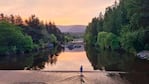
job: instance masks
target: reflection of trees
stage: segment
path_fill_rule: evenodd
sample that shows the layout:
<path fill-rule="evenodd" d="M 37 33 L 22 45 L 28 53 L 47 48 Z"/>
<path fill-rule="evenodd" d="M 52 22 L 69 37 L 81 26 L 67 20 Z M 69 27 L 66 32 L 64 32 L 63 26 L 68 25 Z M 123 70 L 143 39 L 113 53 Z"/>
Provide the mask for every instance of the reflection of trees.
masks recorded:
<path fill-rule="evenodd" d="M 55 56 L 49 56 L 48 64 L 49 62 L 52 66 L 52 64 L 56 64 L 57 60 L 57 56 L 53 55 Z"/>
<path fill-rule="evenodd" d="M 28 67 L 32 66 L 33 60 L 33 56 L 31 55 L 29 56 L 25 54 L 23 55 L 19 56 L 21 55 L 17 56 L 16 55 L 14 56 L 2 56 L 0 60 L 0 70 L 21 70 L 25 68 L 23 67 Z"/>
<path fill-rule="evenodd" d="M 52 64 L 56 64 L 57 60 L 57 55 L 58 57 L 61 52 L 62 52 L 62 48 L 60 46 L 56 46 L 55 48 L 50 50 L 50 54 L 48 55 L 48 59 L 47 63 L 50 63 L 52 66 Z"/>
<path fill-rule="evenodd" d="M 90 46 L 86 47 L 85 46 L 87 56 L 92 65 L 95 70 L 98 69 L 97 66 L 98 62 L 97 64 L 97 54 L 96 49 Z"/>
<path fill-rule="evenodd" d="M 11 69 L 17 70 L 21 70 L 25 68 L 26 66 L 26 69 L 30 69 L 31 68 L 35 70 L 40 69 L 41 69 L 45 68 L 45 64 L 48 63 L 52 64 L 56 64 L 58 55 L 59 55 L 61 51 L 62 51 L 60 46 L 56 46 L 56 47 L 52 49 L 48 49 L 42 50 L 39 52 L 27 54 L 14 56 L 1 56 L 0 63 L 0 69 L 8 69 L 13 70 Z"/>
<path fill-rule="evenodd" d="M 123 79 L 128 80 L 129 84 L 148 84 L 149 82 L 149 77 L 148 72 L 146 73 L 121 73 L 120 75 Z"/>
<path fill-rule="evenodd" d="M 91 46 L 86 46 L 85 50 L 86 49 L 87 56 L 95 70 L 98 69 L 103 69 L 104 66 L 105 70 L 112 70 L 116 71 L 114 70 L 127 71 L 138 71 L 140 72 L 149 71 L 149 61 L 147 60 L 143 60 L 138 58 L 132 54 L 124 52 L 125 51 L 118 51 L 120 52 L 115 51 L 105 50 L 103 51 Z"/>
<path fill-rule="evenodd" d="M 32 68 L 36 70 L 37 69 L 41 69 L 45 68 L 45 64 L 50 64 L 48 63 L 52 64 L 56 64 L 57 60 L 57 56 L 59 55 L 62 50 L 63 49 L 59 46 L 56 46 L 56 47 L 52 49 L 48 49 L 41 52 L 34 56 L 34 62 Z"/>
<path fill-rule="evenodd" d="M 94 68 L 95 69 L 102 69 L 103 67 L 107 70 L 128 70 L 132 65 L 134 61 L 135 56 L 134 56 L 131 54 L 123 52 L 119 52 L 118 54 L 118 52 L 110 51 L 106 50 L 108 51 L 101 51 L 97 49 L 90 46 L 89 45 L 86 49 L 88 59 L 89 59 L 92 64 L 92 65 Z"/>

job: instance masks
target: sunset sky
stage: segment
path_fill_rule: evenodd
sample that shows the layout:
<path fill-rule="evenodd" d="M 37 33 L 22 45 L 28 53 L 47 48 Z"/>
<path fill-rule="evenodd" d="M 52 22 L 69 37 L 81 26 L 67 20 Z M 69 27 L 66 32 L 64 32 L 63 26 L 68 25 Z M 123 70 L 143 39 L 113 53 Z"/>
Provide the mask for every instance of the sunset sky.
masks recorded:
<path fill-rule="evenodd" d="M 70 25 L 74 24 L 87 25 L 88 23 L 93 17 L 98 16 L 98 15 L 100 11 L 104 12 L 104 11 L 107 6 L 111 6 L 114 2 L 116 0 L 0 0 L 0 13 L 3 13 L 8 15 L 12 14 L 16 15 L 20 15 L 25 18 L 31 16 L 29 15 L 34 14 L 37 16 L 41 19 L 45 21 L 50 21 L 54 22 L 58 25 Z"/>

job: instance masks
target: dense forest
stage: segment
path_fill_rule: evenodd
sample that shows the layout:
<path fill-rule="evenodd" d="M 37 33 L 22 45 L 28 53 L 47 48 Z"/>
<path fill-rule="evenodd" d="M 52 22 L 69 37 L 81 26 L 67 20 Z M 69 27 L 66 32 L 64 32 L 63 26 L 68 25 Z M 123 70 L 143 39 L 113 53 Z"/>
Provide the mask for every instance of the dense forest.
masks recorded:
<path fill-rule="evenodd" d="M 96 69 L 104 70 L 108 70 L 129 71 L 135 71 L 144 72 L 149 70 L 148 66 L 149 62 L 149 61 L 140 56 L 135 56 L 140 52 L 149 50 L 149 5 L 149 0 L 119 0 L 119 2 L 115 2 L 112 6 L 106 8 L 105 14 L 100 13 L 98 17 L 93 18 L 91 22 L 88 25 L 85 33 L 84 40 L 86 45 L 85 46 L 87 56 L 92 64 L 92 65 L 96 71 Z"/>
<path fill-rule="evenodd" d="M 27 19 L 23 20 L 21 16 L 17 15 L 9 15 L 11 16 L 4 15 L 3 13 L 1 14 L 0 15 L 0 54 L 3 55 L 7 55 L 21 53 L 34 51 L 41 50 L 39 49 L 45 48 L 49 46 L 54 46 L 62 43 L 64 39 L 63 39 L 64 37 L 60 30 L 58 29 L 54 23 L 50 22 L 44 22 L 39 19 L 39 18 L 34 15 L 33 15 Z"/>
<path fill-rule="evenodd" d="M 111 6 L 106 8 L 105 14 L 100 13 L 98 17 L 93 18 L 91 22 L 88 24 L 85 35 L 85 41 L 87 46 L 93 46 L 98 49 L 103 50 L 123 50 L 127 52 L 135 54 L 141 51 L 145 50 L 149 50 L 149 4 L 149 0 L 120 0 L 119 2 L 115 2 L 114 5 Z"/>

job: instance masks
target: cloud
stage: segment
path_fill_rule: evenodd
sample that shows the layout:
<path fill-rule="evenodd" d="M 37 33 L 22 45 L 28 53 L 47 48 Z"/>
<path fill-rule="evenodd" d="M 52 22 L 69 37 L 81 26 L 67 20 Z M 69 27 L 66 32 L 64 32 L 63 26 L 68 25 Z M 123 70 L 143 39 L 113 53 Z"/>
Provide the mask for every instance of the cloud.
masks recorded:
<path fill-rule="evenodd" d="M 66 24 L 67 21 L 67 24 L 87 24 L 91 19 L 93 17 L 97 16 L 101 10 L 103 12 L 106 7 L 112 5 L 112 3 L 116 0 L 0 0 L 0 12 L 2 12 L 8 14 L 18 14 L 24 17 L 27 17 L 31 15 L 32 14 L 36 14 L 40 18 L 46 20 L 50 20 L 55 21 L 56 24 Z"/>

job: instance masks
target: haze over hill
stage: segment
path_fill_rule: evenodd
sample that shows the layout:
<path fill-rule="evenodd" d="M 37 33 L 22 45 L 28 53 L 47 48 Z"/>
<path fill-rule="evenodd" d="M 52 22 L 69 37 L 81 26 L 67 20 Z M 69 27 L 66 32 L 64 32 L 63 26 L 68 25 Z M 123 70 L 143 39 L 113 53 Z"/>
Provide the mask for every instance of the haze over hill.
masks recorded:
<path fill-rule="evenodd" d="M 57 25 L 57 26 L 61 31 L 62 32 L 66 32 L 79 33 L 84 33 L 86 28 L 86 26 L 84 25 Z"/>

